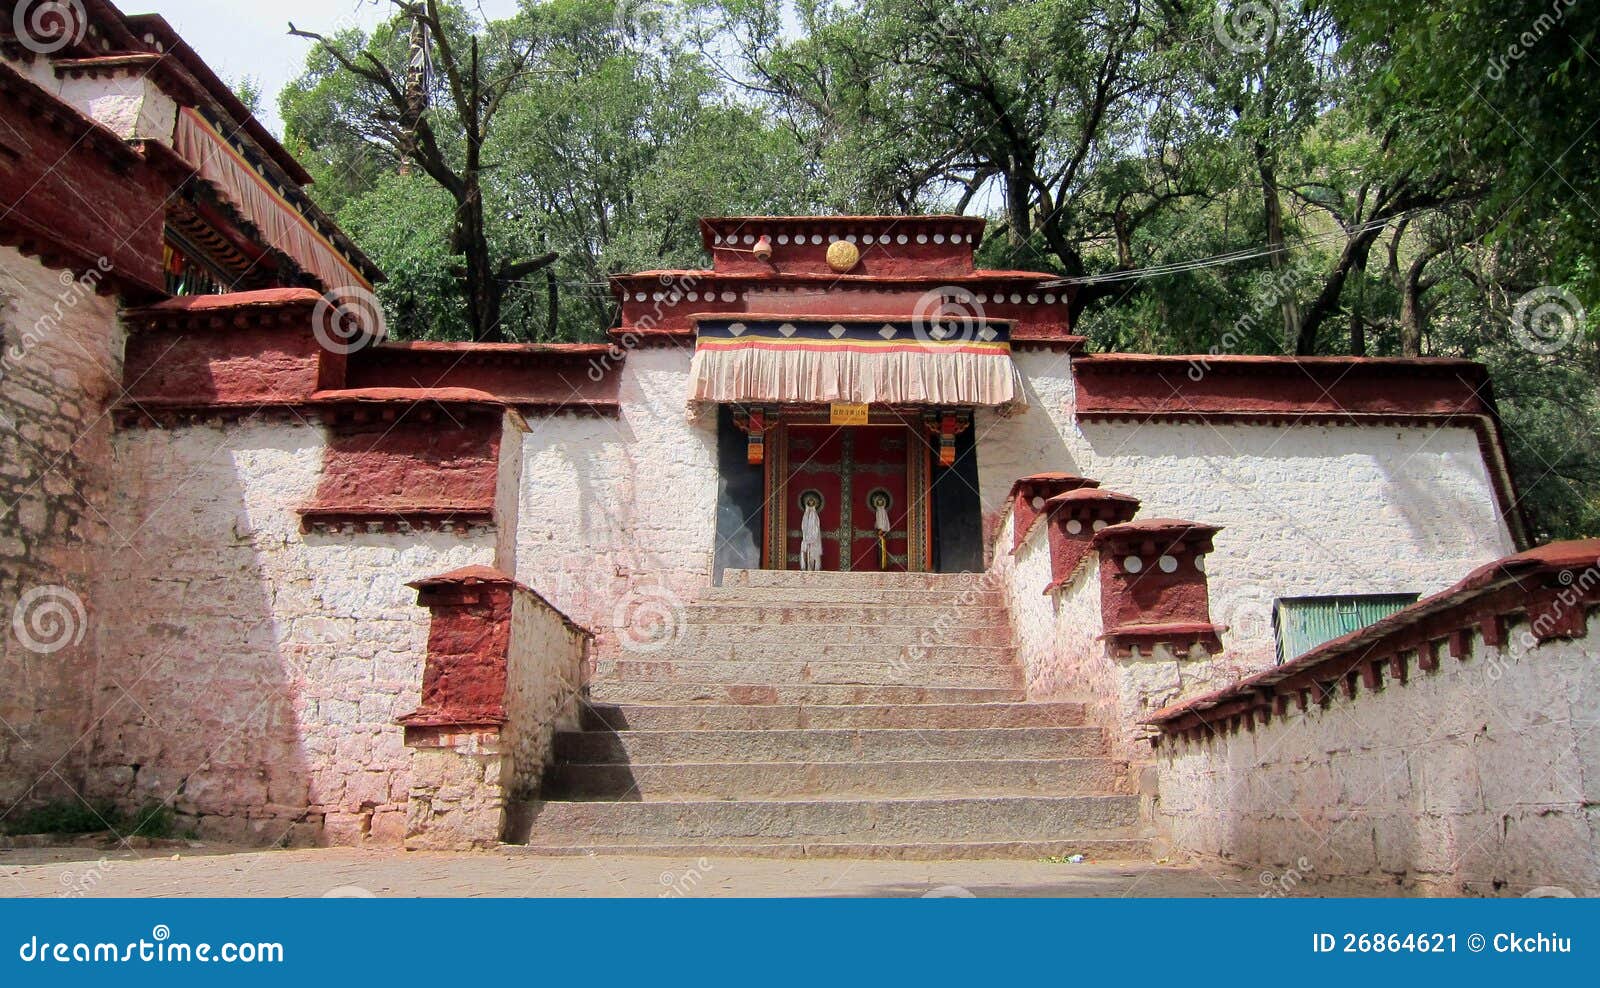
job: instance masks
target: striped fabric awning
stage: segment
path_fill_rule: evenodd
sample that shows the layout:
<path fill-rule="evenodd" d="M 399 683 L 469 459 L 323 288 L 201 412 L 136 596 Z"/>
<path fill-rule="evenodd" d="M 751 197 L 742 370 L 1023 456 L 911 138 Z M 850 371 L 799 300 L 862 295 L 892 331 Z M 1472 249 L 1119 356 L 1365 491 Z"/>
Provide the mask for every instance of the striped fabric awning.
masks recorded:
<path fill-rule="evenodd" d="M 260 232 L 269 245 L 281 251 L 323 283 L 324 289 L 372 291 L 371 283 L 356 264 L 335 247 L 280 190 L 274 187 L 248 158 L 207 117 L 190 107 L 179 108 L 174 137 L 175 150 L 196 170 L 197 175 L 217 188 Z"/>
<path fill-rule="evenodd" d="M 859 317 L 819 319 L 779 315 L 714 316 L 697 317 L 697 344 L 692 366 L 692 400 L 734 403 L 856 403 L 863 404 L 1016 407 L 1025 403 L 1020 375 L 1011 357 L 1010 324 L 1001 321 L 970 319 L 934 323 L 910 317 Z"/>

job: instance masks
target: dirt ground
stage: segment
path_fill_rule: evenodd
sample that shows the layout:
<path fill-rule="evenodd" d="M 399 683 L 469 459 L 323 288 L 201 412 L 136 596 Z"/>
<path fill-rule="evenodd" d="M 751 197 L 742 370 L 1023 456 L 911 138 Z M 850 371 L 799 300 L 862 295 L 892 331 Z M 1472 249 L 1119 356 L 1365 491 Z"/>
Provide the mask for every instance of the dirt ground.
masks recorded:
<path fill-rule="evenodd" d="M 1398 889 L 1298 883 L 1276 876 L 1205 866 L 1152 862 L 770 860 L 757 858 L 538 857 L 509 850 L 468 853 L 438 853 L 338 848 L 295 850 L 244 849 L 186 844 L 109 851 L 92 846 L 0 849 L 0 895 L 16 897 L 369 897 L 676 897 L 1225 897 L 1273 895 L 1403 895 Z"/>

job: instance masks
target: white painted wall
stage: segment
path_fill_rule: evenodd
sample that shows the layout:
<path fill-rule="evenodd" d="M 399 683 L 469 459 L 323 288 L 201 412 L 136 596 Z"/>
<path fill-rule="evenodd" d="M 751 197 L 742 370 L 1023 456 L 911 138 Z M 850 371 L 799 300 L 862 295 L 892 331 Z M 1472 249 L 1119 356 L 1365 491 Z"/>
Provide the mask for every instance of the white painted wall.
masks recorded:
<path fill-rule="evenodd" d="M 629 353 L 621 383 L 621 418 L 558 415 L 530 420 L 523 442 L 524 458 L 516 575 L 584 627 L 598 633 L 597 653 L 603 656 L 617 645 L 619 628 L 635 627 L 642 613 L 680 616 L 681 605 L 710 583 L 714 547 L 717 487 L 715 419 L 691 422 L 687 415 L 689 352 L 655 347 Z"/>
<path fill-rule="evenodd" d="M 1600 612 L 1591 611 L 1587 638 L 1528 647 L 1525 624 L 1511 627 L 1506 650 L 1489 648 L 1475 635 L 1472 657 L 1462 662 L 1444 655 L 1436 672 L 1413 670 L 1406 685 L 1387 680 L 1382 690 L 1291 713 L 1254 729 L 1193 742 L 1164 741 L 1157 757 L 1160 817 L 1181 851 L 1264 870 L 1263 890 L 1286 892 L 1321 879 L 1353 877 L 1402 882 L 1426 892 L 1521 895 L 1541 886 L 1559 886 L 1579 895 L 1600 895 L 1600 843 L 1595 828 L 1600 779 Z"/>
<path fill-rule="evenodd" d="M 104 411 L 118 396 L 124 337 L 113 300 L 94 293 L 98 272 L 83 279 L 69 272 L 50 269 L 8 247 L 0 247 L 0 683 L 0 802 L 5 806 L 72 798 L 72 790 L 82 785 L 83 750 L 75 744 L 88 720 L 88 681 L 94 660 L 96 609 L 91 587 L 108 533 L 106 507 L 114 489 L 111 461 L 112 424 Z"/>
<path fill-rule="evenodd" d="M 1213 619 L 1232 628 L 1222 657 L 1188 669 L 1183 691 L 1211 689 L 1275 662 L 1270 609 L 1278 597 L 1349 593 L 1438 592 L 1476 566 L 1516 551 L 1509 532 L 1498 516 L 1492 485 L 1472 430 L 1355 426 L 1303 426 L 1107 423 L 1078 425 L 1073 416 L 1073 384 L 1069 359 L 1063 354 L 1029 351 L 1017 354 L 1032 404 L 1011 419 L 981 412 L 976 423 L 981 495 L 991 530 L 1000 524 L 1011 484 L 1020 476 L 1058 470 L 1098 479 L 1104 486 L 1142 499 L 1139 518 L 1173 517 L 1224 526 L 1208 564 Z"/>
<path fill-rule="evenodd" d="M 98 589 L 100 664 L 95 684 L 90 793 L 134 804 L 169 799 L 184 820 L 208 836 L 253 842 L 352 843 L 368 838 L 399 843 L 410 783 L 410 757 L 395 719 L 418 705 L 429 615 L 405 583 L 462 566 L 494 563 L 494 532 L 301 533 L 296 508 L 314 497 L 328 434 L 320 423 L 250 419 L 239 422 L 119 431 L 116 438 L 119 495 L 109 521 L 115 535 Z"/>

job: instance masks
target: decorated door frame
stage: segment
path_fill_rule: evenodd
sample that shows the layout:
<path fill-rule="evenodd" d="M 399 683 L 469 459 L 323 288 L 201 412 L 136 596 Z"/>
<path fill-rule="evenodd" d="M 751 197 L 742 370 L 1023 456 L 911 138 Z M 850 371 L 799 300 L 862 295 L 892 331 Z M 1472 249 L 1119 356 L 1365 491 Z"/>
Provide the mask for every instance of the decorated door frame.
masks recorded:
<path fill-rule="evenodd" d="M 762 559 L 763 569 L 790 569 L 788 545 L 792 537 L 791 527 L 800 520 L 791 518 L 786 482 L 790 476 L 790 427 L 830 427 L 824 412 L 821 416 L 785 416 L 784 420 L 768 427 L 765 461 L 765 520 Z M 907 546 L 905 572 L 928 572 L 931 568 L 932 503 L 930 496 L 932 446 L 921 430 L 899 418 L 889 421 L 870 422 L 865 425 L 831 427 L 841 430 L 899 429 L 906 436 L 906 534 Z M 848 524 L 854 501 L 851 475 L 842 473 L 841 508 Z M 851 571 L 852 553 L 847 542 L 840 546 L 841 571 Z"/>

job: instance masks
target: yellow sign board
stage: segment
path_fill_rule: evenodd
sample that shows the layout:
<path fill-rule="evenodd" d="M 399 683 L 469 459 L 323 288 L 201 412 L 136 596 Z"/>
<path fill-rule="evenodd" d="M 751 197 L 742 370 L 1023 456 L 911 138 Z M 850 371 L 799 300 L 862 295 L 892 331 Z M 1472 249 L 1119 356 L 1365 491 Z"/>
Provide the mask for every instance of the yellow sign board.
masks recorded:
<path fill-rule="evenodd" d="M 869 404 L 842 403 L 836 402 L 830 404 L 830 424 L 838 426 L 863 426 L 868 424 L 869 416 Z"/>

